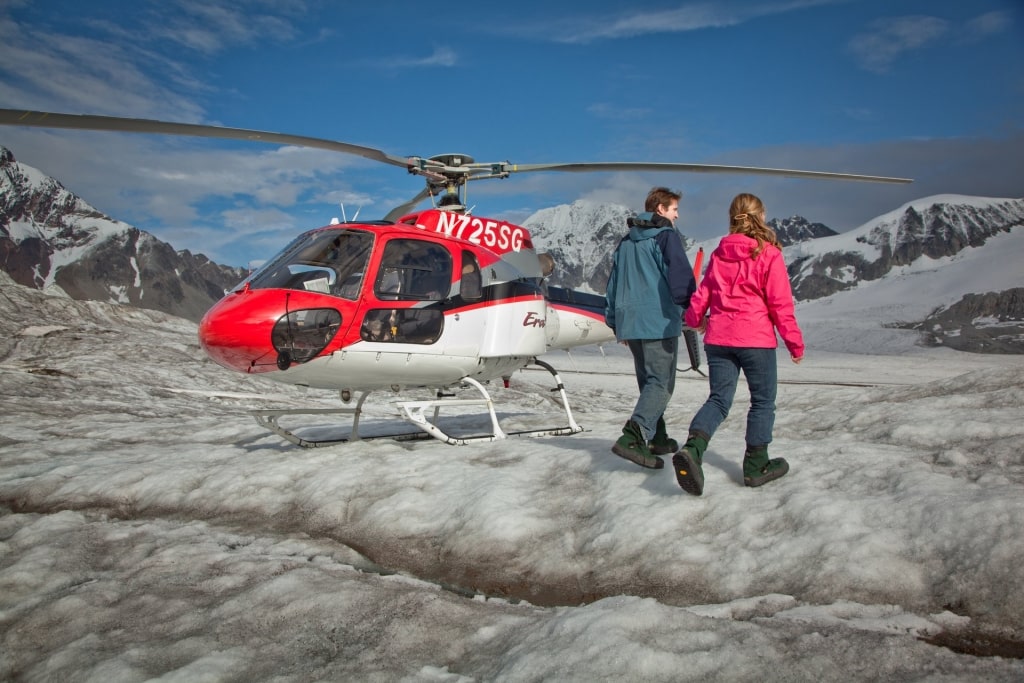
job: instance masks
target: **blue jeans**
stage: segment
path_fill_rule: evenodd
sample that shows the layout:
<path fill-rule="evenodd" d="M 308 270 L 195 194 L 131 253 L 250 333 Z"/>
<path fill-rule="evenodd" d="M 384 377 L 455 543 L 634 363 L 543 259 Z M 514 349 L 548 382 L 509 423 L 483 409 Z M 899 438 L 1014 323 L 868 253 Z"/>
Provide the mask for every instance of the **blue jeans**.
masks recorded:
<path fill-rule="evenodd" d="M 750 406 L 747 417 L 745 438 L 747 446 L 765 446 L 771 442 L 775 415 L 775 402 L 777 391 L 777 366 L 776 349 L 727 347 L 705 344 L 705 351 L 709 371 L 710 395 L 693 419 L 689 427 L 690 431 L 704 432 L 709 440 L 728 414 L 734 398 L 740 369 L 744 373 L 750 392 Z"/>
<path fill-rule="evenodd" d="M 640 427 L 646 440 L 650 440 L 655 433 L 657 421 L 662 417 L 674 390 L 675 384 L 679 341 L 678 337 L 653 340 L 631 340 L 627 342 L 633 357 L 636 376 L 640 395 L 630 419 L 636 422 Z"/>

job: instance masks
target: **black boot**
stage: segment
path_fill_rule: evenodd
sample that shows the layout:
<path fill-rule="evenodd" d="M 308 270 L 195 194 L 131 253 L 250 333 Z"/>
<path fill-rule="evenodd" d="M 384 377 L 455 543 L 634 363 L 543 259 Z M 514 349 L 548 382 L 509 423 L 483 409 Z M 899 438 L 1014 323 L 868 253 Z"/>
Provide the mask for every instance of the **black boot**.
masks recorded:
<path fill-rule="evenodd" d="M 643 467 L 653 469 L 661 469 L 664 465 L 662 459 L 653 455 L 647 444 L 640 427 L 635 421 L 629 420 L 623 428 L 623 434 L 612 447 L 612 452 L 618 456 L 631 461 Z"/>
<path fill-rule="evenodd" d="M 690 432 L 687 440 L 683 447 L 673 456 L 673 464 L 678 484 L 684 491 L 698 496 L 702 495 L 704 484 L 704 477 L 702 469 L 702 458 L 708 444 L 708 436 L 701 432 Z"/>
<path fill-rule="evenodd" d="M 787 461 L 783 458 L 769 459 L 767 446 L 748 446 L 745 453 L 743 462 L 744 484 L 749 487 L 758 487 L 783 476 L 790 470 Z"/>

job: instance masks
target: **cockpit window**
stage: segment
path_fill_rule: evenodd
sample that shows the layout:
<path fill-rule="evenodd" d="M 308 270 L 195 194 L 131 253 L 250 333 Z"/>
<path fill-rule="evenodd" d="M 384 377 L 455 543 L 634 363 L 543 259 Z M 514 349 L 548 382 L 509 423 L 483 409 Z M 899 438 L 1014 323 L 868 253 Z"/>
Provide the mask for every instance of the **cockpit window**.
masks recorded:
<path fill-rule="evenodd" d="M 440 301 L 448 298 L 451 286 L 452 258 L 448 250 L 438 244 L 417 239 L 394 239 L 386 245 L 375 284 L 375 292 L 378 298 L 386 300 L 413 300 Z"/>
<path fill-rule="evenodd" d="M 306 233 L 295 240 L 275 259 L 254 273 L 248 280 L 251 289 L 282 288 L 321 292 L 354 300 L 358 297 L 373 244 L 373 235 L 365 231 L 341 229 L 337 230 L 320 230 Z"/>

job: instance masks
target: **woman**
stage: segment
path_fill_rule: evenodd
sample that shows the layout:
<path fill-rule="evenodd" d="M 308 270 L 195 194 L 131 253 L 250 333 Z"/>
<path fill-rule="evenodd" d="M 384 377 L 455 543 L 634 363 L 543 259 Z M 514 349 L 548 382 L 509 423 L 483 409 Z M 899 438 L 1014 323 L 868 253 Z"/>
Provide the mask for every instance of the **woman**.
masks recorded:
<path fill-rule="evenodd" d="M 730 411 L 741 369 L 750 389 L 751 400 L 746 422 L 746 449 L 743 462 L 745 486 L 760 486 L 788 473 L 788 464 L 783 458 L 769 459 L 768 446 L 772 439 L 777 388 L 776 329 L 782 338 L 794 363 L 800 363 L 804 353 L 802 334 L 795 319 L 793 297 L 779 242 L 773 230 L 766 225 L 764 205 L 758 197 L 743 192 L 731 202 L 729 233 L 712 253 L 707 270 L 685 313 L 686 325 L 704 334 L 711 393 L 691 422 L 687 442 L 673 458 L 678 483 L 686 492 L 702 495 L 704 483 L 702 460 L 709 441 Z"/>

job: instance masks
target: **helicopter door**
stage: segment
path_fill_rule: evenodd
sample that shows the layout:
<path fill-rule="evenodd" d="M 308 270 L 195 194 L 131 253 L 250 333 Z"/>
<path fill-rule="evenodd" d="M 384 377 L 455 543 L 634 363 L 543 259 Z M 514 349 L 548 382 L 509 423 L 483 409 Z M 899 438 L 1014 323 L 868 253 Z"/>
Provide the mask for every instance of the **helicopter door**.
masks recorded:
<path fill-rule="evenodd" d="M 386 243 L 374 285 L 374 295 L 383 302 L 402 302 L 401 306 L 373 308 L 366 312 L 361 329 L 361 338 L 367 341 L 425 344 L 433 344 L 441 335 L 445 322 L 441 303 L 449 297 L 451 286 L 452 258 L 447 249 L 436 243 L 414 239 L 394 239 Z"/>

